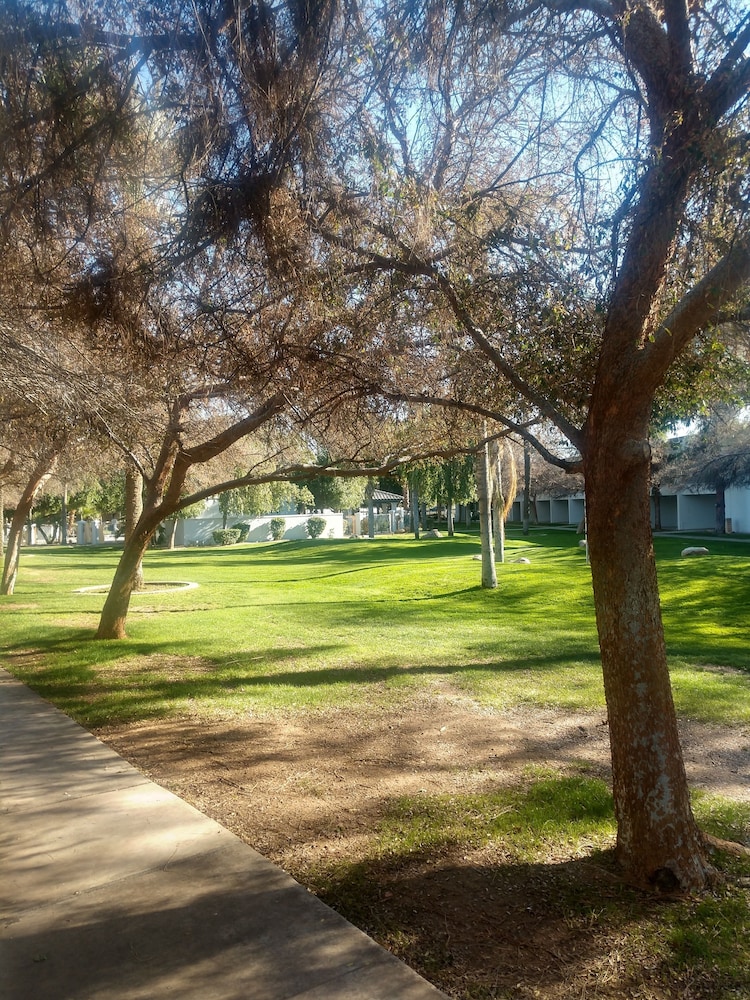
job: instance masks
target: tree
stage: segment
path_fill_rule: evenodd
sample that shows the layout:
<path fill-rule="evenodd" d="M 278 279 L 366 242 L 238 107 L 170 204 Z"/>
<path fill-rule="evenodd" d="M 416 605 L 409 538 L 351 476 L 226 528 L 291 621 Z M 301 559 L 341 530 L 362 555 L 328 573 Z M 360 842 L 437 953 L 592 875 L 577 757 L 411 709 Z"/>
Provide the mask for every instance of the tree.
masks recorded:
<path fill-rule="evenodd" d="M 31 467 L 17 503 L 11 522 L 6 548 L 0 592 L 4 595 L 13 595 L 18 572 L 23 529 L 31 513 L 36 499 L 55 471 L 64 443 L 58 439 L 53 438 L 48 442 L 40 442 L 34 451 Z"/>
<path fill-rule="evenodd" d="M 454 510 L 455 504 L 465 504 L 476 497 L 475 481 L 471 456 L 462 456 L 451 459 L 440 466 L 441 486 L 441 492 L 444 493 L 447 511 L 447 523 L 448 535 L 452 537 L 454 533 Z"/>
<path fill-rule="evenodd" d="M 611 737 L 619 857 L 630 876 L 642 884 L 689 890 L 705 886 L 710 867 L 690 807 L 667 668 L 649 512 L 650 424 L 659 394 L 679 377 L 681 367 L 707 369 L 715 342 L 750 279 L 747 175 L 750 18 L 725 2 L 687 5 L 683 0 L 586 0 L 460 4 L 387 0 L 366 6 L 327 4 L 193 5 L 185 34 L 172 31 L 184 6 L 167 1 L 142 12 L 147 34 L 138 39 L 104 32 L 117 56 L 102 62 L 108 111 L 122 107 L 123 94 L 145 78 L 138 57 L 162 85 L 180 129 L 180 167 L 165 203 L 184 213 L 177 259 L 217 251 L 233 240 L 260 264 L 251 283 L 274 335 L 263 336 L 250 319 L 252 349 L 244 351 L 246 324 L 230 322 L 240 308 L 256 315 L 250 295 L 218 307 L 213 293 L 195 313 L 183 341 L 180 324 L 150 325 L 149 350 L 193 348 L 193 372 L 199 367 L 197 346 L 222 345 L 206 368 L 224 386 L 239 353 L 242 379 L 233 381 L 238 417 L 188 446 L 181 426 L 214 396 L 171 387 L 170 428 L 147 482 L 147 503 L 127 559 L 139 553 L 158 519 L 179 509 L 187 471 L 267 424 L 302 426 L 318 416 L 322 431 L 346 395 L 360 399 L 373 425 L 387 403 L 462 411 L 514 431 L 558 467 L 585 474 L 592 578 Z M 38 196 L 59 164 L 75 165 L 75 150 L 94 124 L 77 114 L 84 127 L 73 141 L 54 132 L 50 160 L 34 165 L 31 184 L 15 184 L 7 200 L 13 218 L 18 204 L 54 206 Z M 110 238 L 104 267 L 93 267 L 90 247 L 79 256 L 95 301 L 111 317 L 125 283 Z M 121 634 L 133 567 L 122 567 L 100 635 Z M 529 421 L 552 423 L 575 454 L 550 450 Z M 189 280 L 181 273 L 164 296 L 169 304 Z M 110 135 L 103 124 L 118 117 L 96 115 L 95 135 Z M 335 452 L 352 458 L 368 439 L 354 435 L 358 446 Z M 99 19 L 93 19 L 97 52 L 104 43 Z M 379 469 L 363 463 L 356 471 L 375 476 Z M 30 120 L 53 121 L 34 107 Z M 246 360 L 261 357 L 257 377 Z"/>
<path fill-rule="evenodd" d="M 177 525 L 180 520 L 199 517 L 205 506 L 205 502 L 201 501 L 197 503 L 184 508 L 179 511 L 164 525 L 163 530 L 159 534 L 159 542 L 164 541 L 170 550 L 174 549 L 176 544 Z"/>
<path fill-rule="evenodd" d="M 322 511 L 326 509 L 337 511 L 359 508 L 365 498 L 368 484 L 367 480 L 360 477 L 346 480 L 333 478 L 329 476 L 322 476 L 306 480 L 305 485 L 313 495 L 315 509 Z M 318 464 L 325 465 L 330 461 L 330 455 L 322 452 L 318 457 Z"/>
<path fill-rule="evenodd" d="M 611 736 L 618 855 L 629 875 L 641 884 L 690 890 L 705 886 L 711 869 L 691 812 L 670 687 L 650 529 L 649 492 L 649 427 L 657 396 L 686 358 L 704 364 L 717 326 L 750 278 L 747 178 L 750 20 L 738 9 L 715 3 L 710 11 L 671 0 L 659 6 L 640 0 L 575 0 L 567 4 L 448 7 L 438 19 L 430 5 L 410 7 L 398 33 L 392 31 L 404 8 L 383 4 L 363 28 L 373 84 L 351 149 L 374 151 L 368 162 L 349 163 L 325 209 L 317 217 L 318 230 L 365 280 L 375 273 L 392 275 L 407 297 L 419 296 L 433 310 L 432 362 L 441 374 L 422 390 L 403 378 L 403 357 L 390 377 L 389 390 L 409 400 L 465 408 L 512 428 L 561 468 L 584 472 L 594 595 Z M 556 426 L 578 456 L 556 456 L 522 423 L 542 417 Z M 485 381 L 465 379 L 483 366 L 511 392 L 515 403 L 498 408 Z"/>

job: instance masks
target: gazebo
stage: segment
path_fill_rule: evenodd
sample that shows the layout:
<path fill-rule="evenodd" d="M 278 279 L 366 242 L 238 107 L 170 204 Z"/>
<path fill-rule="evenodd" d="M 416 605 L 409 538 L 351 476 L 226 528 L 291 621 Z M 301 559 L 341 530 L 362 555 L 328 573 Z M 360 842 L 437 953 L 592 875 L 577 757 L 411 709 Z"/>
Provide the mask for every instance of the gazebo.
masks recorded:
<path fill-rule="evenodd" d="M 373 490 L 373 505 L 380 511 L 383 506 L 400 505 L 404 504 L 404 495 L 390 492 L 377 488 Z"/>

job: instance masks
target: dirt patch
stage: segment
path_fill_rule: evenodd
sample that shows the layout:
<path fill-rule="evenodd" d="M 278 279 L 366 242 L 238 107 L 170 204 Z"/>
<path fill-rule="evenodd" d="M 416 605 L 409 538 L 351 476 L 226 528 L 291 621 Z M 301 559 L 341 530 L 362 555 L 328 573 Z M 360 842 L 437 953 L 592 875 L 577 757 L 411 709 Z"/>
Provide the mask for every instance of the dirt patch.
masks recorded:
<path fill-rule="evenodd" d="M 658 968 L 647 969 L 642 956 L 630 954 L 629 937 L 614 930 L 609 918 L 604 940 L 596 916 L 613 899 L 625 915 L 623 888 L 606 862 L 595 863 L 587 856 L 552 859 L 541 865 L 509 864 L 499 843 L 476 850 L 446 851 L 390 861 L 371 855 L 371 833 L 392 800 L 403 795 L 465 794 L 520 782 L 532 767 L 605 778 L 609 776 L 608 726 L 603 714 L 571 713 L 522 707 L 502 713 L 481 710 L 472 702 L 438 691 L 398 711 L 345 711 L 202 722 L 194 719 L 168 720 L 98 731 L 98 735 L 148 775 L 217 820 L 314 890 L 324 874 L 331 902 L 455 998 L 627 998 L 712 996 L 681 983 L 661 983 Z M 727 796 L 750 801 L 750 778 L 747 767 L 750 732 L 685 722 L 681 730 L 691 784 Z"/>

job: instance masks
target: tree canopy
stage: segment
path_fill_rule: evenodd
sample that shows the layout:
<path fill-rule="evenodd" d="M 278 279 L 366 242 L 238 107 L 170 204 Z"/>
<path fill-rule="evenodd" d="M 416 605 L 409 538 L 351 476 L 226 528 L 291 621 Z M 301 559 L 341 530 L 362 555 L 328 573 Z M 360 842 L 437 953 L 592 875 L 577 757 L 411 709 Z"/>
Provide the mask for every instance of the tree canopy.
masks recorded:
<path fill-rule="evenodd" d="M 640 884 L 699 889 L 711 873 L 690 808 L 667 667 L 649 522 L 650 431 L 656 414 L 696 413 L 728 359 L 742 363 L 750 276 L 750 14 L 729 0 L 572 0 L 565 2 L 286 0 L 219 3 L 215 0 L 49 5 L 33 1 L 4 10 L 0 233 L 10 393 L 40 406 L 31 371 L 96 431 L 118 446 L 145 477 L 147 501 L 108 598 L 98 635 L 122 635 L 135 566 L 157 524 L 186 505 L 222 489 L 319 475 L 374 476 L 427 456 L 474 451 L 483 438 L 511 430 L 559 468 L 584 474 L 592 577 L 611 733 L 619 857 Z M 258 463 L 242 477 L 186 488 L 189 476 L 250 436 L 257 445 Z M 312 443 L 333 456 L 318 472 L 294 453 Z M 539 433 L 552 424 L 556 441 Z"/>

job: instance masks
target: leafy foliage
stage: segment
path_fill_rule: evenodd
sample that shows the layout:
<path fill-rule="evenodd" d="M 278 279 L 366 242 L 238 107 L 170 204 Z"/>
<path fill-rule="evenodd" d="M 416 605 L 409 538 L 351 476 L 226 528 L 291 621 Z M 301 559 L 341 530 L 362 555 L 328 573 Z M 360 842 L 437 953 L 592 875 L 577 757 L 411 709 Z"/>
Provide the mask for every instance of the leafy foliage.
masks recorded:
<path fill-rule="evenodd" d="M 318 516 L 311 516 L 306 522 L 306 530 L 310 538 L 314 539 L 321 536 L 326 527 L 326 522 L 325 518 Z"/>
<path fill-rule="evenodd" d="M 228 529 L 215 529 L 212 533 L 213 540 L 218 545 L 233 545 L 240 541 L 241 530 L 237 528 L 230 528 Z"/>

